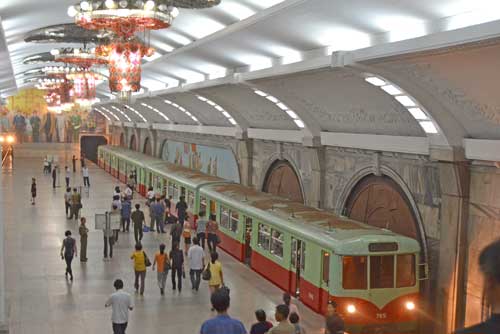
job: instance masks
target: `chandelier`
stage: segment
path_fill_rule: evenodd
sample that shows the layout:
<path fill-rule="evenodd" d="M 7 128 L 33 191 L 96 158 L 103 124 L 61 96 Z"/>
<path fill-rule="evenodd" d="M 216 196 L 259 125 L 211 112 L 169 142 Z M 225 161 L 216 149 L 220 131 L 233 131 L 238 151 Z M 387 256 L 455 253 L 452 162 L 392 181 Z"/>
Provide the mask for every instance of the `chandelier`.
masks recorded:
<path fill-rule="evenodd" d="M 50 53 L 54 56 L 54 60 L 58 62 L 63 62 L 65 63 L 83 67 L 88 68 L 94 65 L 104 65 L 108 62 L 105 58 L 97 56 L 94 51 L 86 48 L 78 49 L 80 48 L 62 48 L 60 49 L 53 49 Z"/>

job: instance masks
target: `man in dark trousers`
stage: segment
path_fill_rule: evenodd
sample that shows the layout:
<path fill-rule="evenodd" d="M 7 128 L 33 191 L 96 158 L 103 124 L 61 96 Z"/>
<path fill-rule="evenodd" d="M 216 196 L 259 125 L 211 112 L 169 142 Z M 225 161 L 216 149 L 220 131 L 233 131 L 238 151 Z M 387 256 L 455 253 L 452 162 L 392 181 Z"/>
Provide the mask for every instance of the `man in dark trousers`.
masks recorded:
<path fill-rule="evenodd" d="M 144 214 L 140 209 L 140 204 L 136 204 L 135 206 L 136 210 L 132 212 L 131 219 L 133 223 L 135 243 L 137 244 L 141 242 L 143 237 L 143 225 L 145 222 L 145 218 Z"/>
<path fill-rule="evenodd" d="M 58 167 L 57 166 L 53 166 L 55 167 L 52 170 L 52 182 L 54 190 L 56 187 L 57 171 Z"/>
<path fill-rule="evenodd" d="M 77 159 L 75 155 L 72 156 L 72 161 L 73 173 L 76 173 L 76 163 Z"/>

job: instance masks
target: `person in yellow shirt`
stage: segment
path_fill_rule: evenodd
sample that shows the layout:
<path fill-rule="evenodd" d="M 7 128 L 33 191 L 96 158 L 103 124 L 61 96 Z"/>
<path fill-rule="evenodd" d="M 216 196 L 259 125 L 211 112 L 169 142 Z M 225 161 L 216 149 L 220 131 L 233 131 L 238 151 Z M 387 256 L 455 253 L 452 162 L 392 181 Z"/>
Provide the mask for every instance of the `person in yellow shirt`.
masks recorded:
<path fill-rule="evenodd" d="M 134 261 L 135 281 L 134 288 L 135 286 L 136 293 L 139 292 L 139 287 L 140 289 L 140 293 L 141 297 L 144 294 L 145 284 L 147 255 L 143 250 L 142 246 L 139 242 L 135 247 L 135 251 L 130 258 Z M 139 278 L 140 280 L 140 286 L 139 285 Z"/>
<path fill-rule="evenodd" d="M 222 266 L 221 262 L 219 261 L 218 260 L 218 254 L 217 252 L 213 252 L 209 255 L 211 256 L 211 260 L 209 264 L 208 264 L 211 275 L 210 274 L 209 287 L 211 295 L 223 285 L 224 285 Z"/>

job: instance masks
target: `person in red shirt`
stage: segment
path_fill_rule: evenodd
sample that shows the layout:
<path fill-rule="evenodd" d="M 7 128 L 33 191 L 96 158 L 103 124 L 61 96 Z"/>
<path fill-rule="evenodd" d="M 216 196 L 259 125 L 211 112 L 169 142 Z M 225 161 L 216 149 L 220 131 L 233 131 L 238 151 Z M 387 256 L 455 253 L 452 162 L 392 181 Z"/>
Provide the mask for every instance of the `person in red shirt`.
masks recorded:
<path fill-rule="evenodd" d="M 271 322 L 267 321 L 265 311 L 261 309 L 259 309 L 255 311 L 255 315 L 258 322 L 252 325 L 250 330 L 250 334 L 264 334 L 268 332 L 273 326 Z"/>

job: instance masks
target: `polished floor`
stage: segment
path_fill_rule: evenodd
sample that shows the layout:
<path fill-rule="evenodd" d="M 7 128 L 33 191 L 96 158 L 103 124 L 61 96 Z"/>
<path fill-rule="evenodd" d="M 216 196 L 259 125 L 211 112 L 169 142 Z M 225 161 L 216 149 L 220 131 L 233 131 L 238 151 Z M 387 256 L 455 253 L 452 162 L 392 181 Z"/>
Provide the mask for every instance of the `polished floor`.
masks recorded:
<path fill-rule="evenodd" d="M 184 280 L 185 287 L 181 294 L 171 291 L 170 276 L 167 282 L 168 286 L 165 296 L 160 296 L 156 283 L 156 274 L 148 269 L 145 295 L 141 297 L 133 294 L 133 267 L 129 258 L 134 242 L 133 234 L 121 233 L 112 261 L 103 262 L 102 232 L 94 230 L 93 214 L 105 212 L 110 205 L 113 188 L 118 184 L 116 180 L 94 165 L 89 165 L 91 187 L 88 195 L 83 196 L 83 216 L 87 217 L 90 230 L 87 263 L 81 264 L 78 258 L 74 263 L 75 280 L 72 284 L 64 278 L 64 263 L 58 255 L 65 230 L 71 230 L 75 236 L 78 231 L 78 224 L 65 218 L 63 197 L 64 187 L 52 190 L 51 177 L 42 173 L 43 156 L 47 153 L 57 156 L 62 166 L 65 161 L 70 162 L 74 147 L 63 145 L 51 145 L 41 144 L 16 147 L 13 168 L 3 169 L 0 178 L 0 220 L 5 223 L 6 241 L 6 271 L 8 301 L 10 317 L 10 332 L 14 334 L 111 333 L 110 310 L 104 308 L 104 302 L 113 290 L 112 283 L 116 277 L 125 280 L 125 290 L 132 292 L 136 307 L 130 316 L 128 333 L 152 334 L 157 333 L 198 333 L 201 323 L 215 314 L 210 311 L 208 287 L 204 281 L 198 294 L 191 291 L 188 279 Z M 247 328 L 254 322 L 254 309 L 265 308 L 269 318 L 274 321 L 274 308 L 281 298 L 281 290 L 223 252 L 220 252 L 227 284 L 231 290 L 231 302 L 230 315 L 239 318 Z M 304 326 L 309 333 L 320 333 L 322 318 L 298 302 Z M 167 237 L 147 233 L 143 241 L 147 253 L 153 255 L 160 241 L 170 244 Z M 31 177 L 36 177 L 38 186 L 38 196 L 35 206 L 30 205 L 30 187 Z M 71 182 L 78 186 L 83 183 L 79 167 Z"/>

